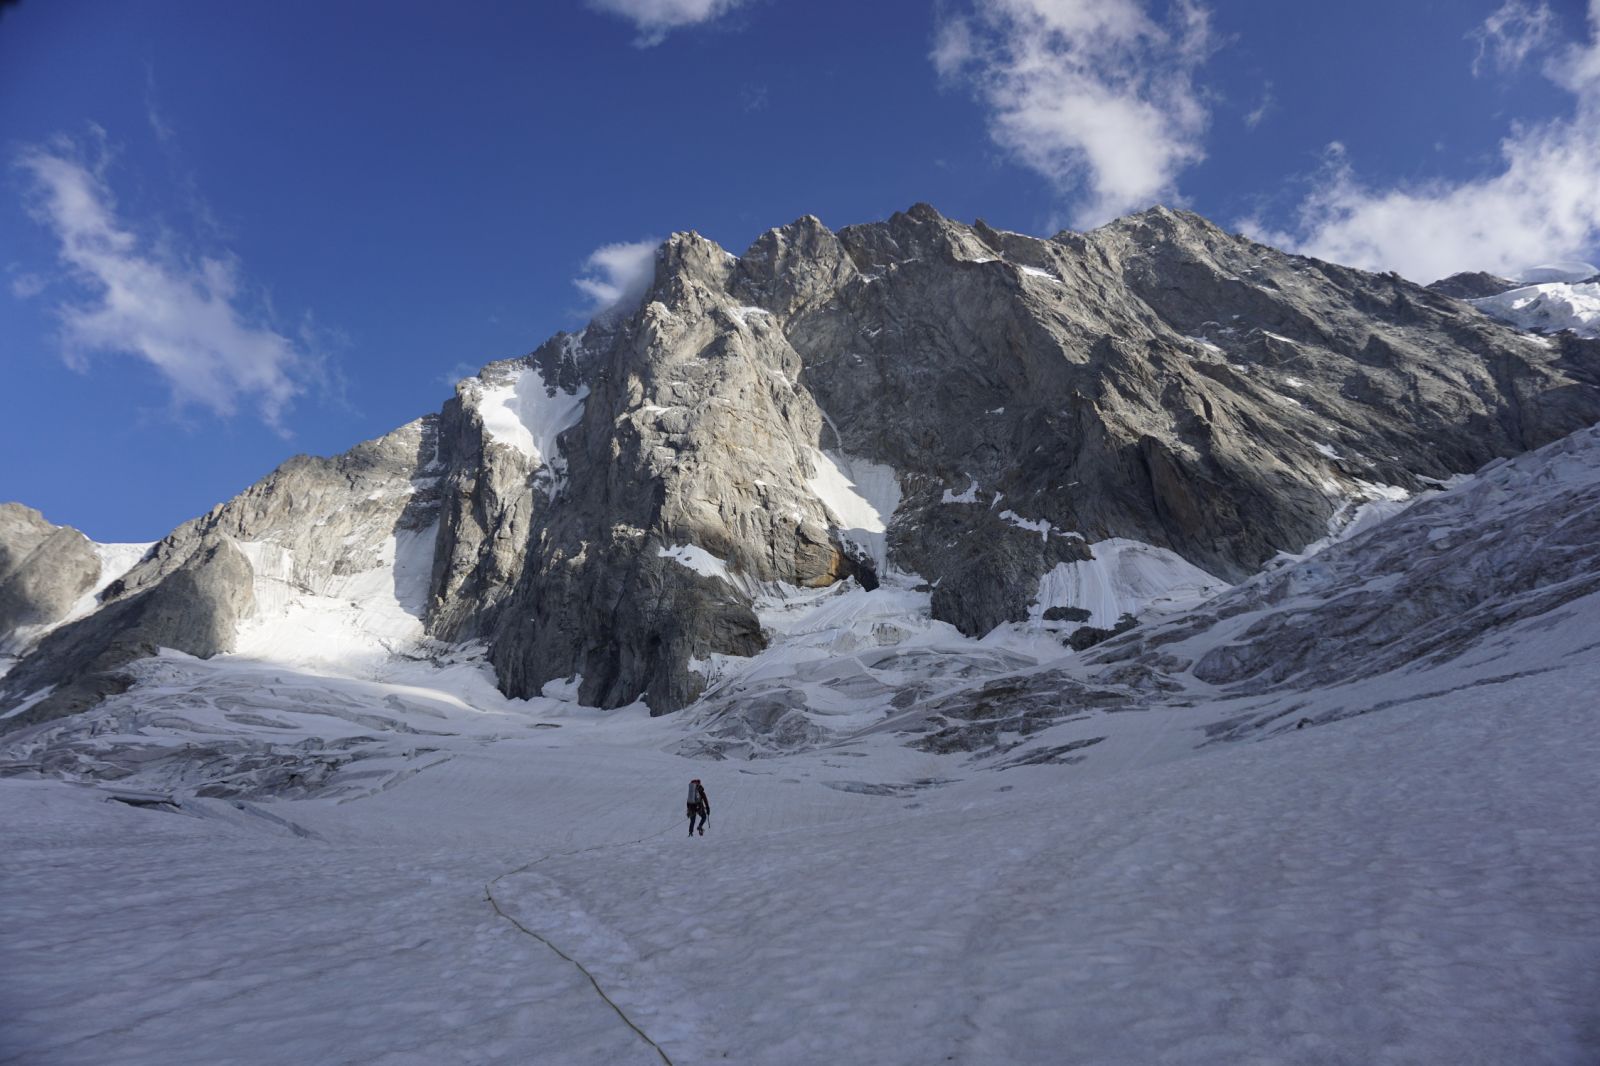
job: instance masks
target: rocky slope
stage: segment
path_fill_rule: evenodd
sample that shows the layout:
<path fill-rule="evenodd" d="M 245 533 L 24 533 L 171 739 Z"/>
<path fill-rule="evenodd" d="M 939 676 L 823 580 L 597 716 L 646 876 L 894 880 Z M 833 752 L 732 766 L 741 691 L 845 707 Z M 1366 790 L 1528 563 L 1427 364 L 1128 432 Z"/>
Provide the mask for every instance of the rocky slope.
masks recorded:
<path fill-rule="evenodd" d="M 1446 296 L 1462 300 L 1473 300 L 1491 297 L 1519 287 L 1519 282 L 1484 272 L 1460 272 L 1429 284 L 1428 289 Z"/>
<path fill-rule="evenodd" d="M 0 683 L 0 727 L 15 728 L 79 710 L 129 682 L 128 664 L 162 646 L 201 656 L 295 654 L 350 673 L 395 655 L 482 644 L 507 695 L 531 696 L 554 684 L 589 705 L 615 707 L 642 698 L 659 714 L 701 698 L 725 657 L 752 658 L 772 644 L 775 606 L 842 588 L 925 597 L 927 621 L 967 639 L 1030 620 L 1052 640 L 1115 623 L 1114 597 L 1091 603 L 1082 576 L 1127 563 L 1154 582 L 1134 608 L 1172 591 L 1243 580 L 1275 557 L 1323 538 L 1364 502 L 1397 498 L 1600 421 L 1600 343 L 1566 335 L 1558 345 L 1523 335 L 1451 297 L 1402 280 L 1284 254 L 1223 232 L 1197 216 L 1158 208 L 1091 231 L 1043 240 L 952 221 L 922 204 L 887 221 L 832 232 L 812 217 L 766 233 L 739 257 L 694 234 L 675 235 L 659 249 L 654 283 L 642 301 L 464 381 L 442 411 L 332 460 L 300 458 L 167 538 L 99 598 L 97 611 L 50 631 Z M 361 605 L 334 638 L 295 643 L 295 632 L 326 634 L 337 603 Z M 9 561 L 37 532 L 3 526 Z M 81 585 L 66 554 L 47 584 Z M 794 708 L 779 707 L 751 728 L 774 726 Z"/>
<path fill-rule="evenodd" d="M 1104 713 L 1202 708 L 1210 741 L 1252 739 L 1330 722 L 1475 686 L 1493 686 L 1544 673 L 1555 686 L 1573 665 L 1592 660 L 1600 638 L 1600 425 L 1508 461 L 1498 459 L 1459 486 L 1415 503 L 1400 515 L 1303 560 L 1287 560 L 1187 612 L 1156 619 L 1062 664 L 989 679 L 919 700 L 867 730 L 903 732 L 931 752 L 967 751 L 985 763 L 1077 761 Z M 744 731 L 726 720 L 705 722 L 706 731 L 745 743 Z M 1077 740 L 1057 730 L 1046 745 L 1031 739 L 1062 722 L 1080 722 Z"/>

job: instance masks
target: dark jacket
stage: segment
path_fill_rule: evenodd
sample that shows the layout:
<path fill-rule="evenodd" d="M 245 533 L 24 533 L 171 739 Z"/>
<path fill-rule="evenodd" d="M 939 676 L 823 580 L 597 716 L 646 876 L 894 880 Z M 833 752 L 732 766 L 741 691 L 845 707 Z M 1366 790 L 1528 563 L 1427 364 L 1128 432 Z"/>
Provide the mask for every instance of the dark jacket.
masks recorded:
<path fill-rule="evenodd" d="M 709 801 L 703 786 L 697 783 L 691 783 L 687 801 L 687 808 L 690 815 L 701 813 L 708 815 L 710 810 Z"/>

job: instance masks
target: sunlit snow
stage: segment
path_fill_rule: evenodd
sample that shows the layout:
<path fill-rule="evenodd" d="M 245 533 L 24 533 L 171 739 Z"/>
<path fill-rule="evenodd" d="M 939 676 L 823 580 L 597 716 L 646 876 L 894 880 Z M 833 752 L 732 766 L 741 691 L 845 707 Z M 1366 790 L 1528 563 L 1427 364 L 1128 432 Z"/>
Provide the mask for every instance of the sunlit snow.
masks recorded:
<path fill-rule="evenodd" d="M 382 540 L 374 566 L 361 571 L 331 575 L 317 586 L 306 585 L 306 567 L 298 565 L 293 551 L 268 541 L 238 543 L 254 571 L 254 613 L 240 625 L 235 657 L 289 663 L 354 676 L 368 676 L 423 637 L 423 620 L 437 524 L 420 531 L 403 530 Z"/>
<path fill-rule="evenodd" d="M 896 473 L 892 467 L 843 454 L 812 449 L 813 473 L 806 485 L 838 520 L 841 537 L 858 546 L 872 558 L 879 573 L 884 574 L 888 569 L 886 531 L 902 496 Z"/>
<path fill-rule="evenodd" d="M 1485 313 L 1526 330 L 1538 330 L 1548 334 L 1570 329 L 1581 337 L 1600 338 L 1600 282 L 1577 284 L 1554 282 L 1517 288 L 1495 296 L 1469 301 Z"/>
<path fill-rule="evenodd" d="M 731 582 L 726 562 L 697 545 L 691 544 L 684 544 L 671 547 L 661 547 L 658 553 L 660 557 L 669 558 L 702 575 L 717 578 Z"/>
<path fill-rule="evenodd" d="M 554 465 L 557 456 L 556 437 L 580 420 L 589 389 L 584 385 L 572 393 L 548 387 L 538 369 L 527 368 L 520 371 L 508 383 L 482 387 L 477 406 L 485 428 L 493 440 L 514 448 L 532 461 L 533 465 Z"/>
<path fill-rule="evenodd" d="M 1227 587 L 1227 583 L 1191 564 L 1172 551 L 1125 538 L 1114 538 L 1090 544 L 1093 559 L 1059 564 L 1041 578 L 1035 602 L 1030 606 L 1030 616 L 1037 620 L 1051 607 L 1072 607 L 1090 612 L 1087 624 L 1109 629 L 1125 614 L 1137 615 L 1151 607 L 1166 609 L 1191 606 Z"/>

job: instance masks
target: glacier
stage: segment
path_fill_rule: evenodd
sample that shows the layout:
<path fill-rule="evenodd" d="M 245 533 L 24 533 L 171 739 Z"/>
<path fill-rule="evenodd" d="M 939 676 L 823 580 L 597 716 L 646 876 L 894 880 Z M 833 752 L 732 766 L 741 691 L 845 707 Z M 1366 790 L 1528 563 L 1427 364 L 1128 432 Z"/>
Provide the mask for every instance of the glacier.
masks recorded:
<path fill-rule="evenodd" d="M 1582 568 L 1502 597 L 1539 599 L 1448 655 L 1437 646 L 1399 664 L 1348 662 L 1348 677 L 1235 694 L 1192 678 L 1183 697 L 1044 720 L 1000 756 L 907 746 L 900 721 L 856 708 L 815 742 L 748 761 L 709 762 L 682 753 L 705 722 L 499 695 L 481 658 L 392 663 L 382 678 L 236 654 L 203 659 L 169 653 L 143 663 L 141 684 L 91 711 L 30 731 L 49 759 L 76 730 L 82 781 L 0 777 L 8 921 L 0 930 L 0 991 L 11 1015 L 0 1048 L 24 1061 L 155 1063 L 326 1061 L 888 1062 L 1233 1061 L 1575 1062 L 1591 1049 L 1600 924 L 1589 887 L 1600 868 L 1592 694 L 1600 680 L 1600 590 Z M 1092 681 L 1140 641 L 1199 657 L 1267 619 L 1393 590 L 1390 567 L 1430 543 L 1469 579 L 1479 556 L 1542 510 L 1549 558 L 1583 551 L 1600 509 L 1600 428 L 1491 467 L 1313 555 L 1169 612 L 1085 655 L 1042 656 L 1020 631 L 975 641 L 925 616 L 926 594 L 904 583 L 776 594 L 763 614 L 780 641 L 741 668 L 849 702 L 866 678 L 893 692 L 893 677 L 868 671 L 875 651 L 929 652 L 945 671 L 906 671 L 959 692 L 1068 672 Z M 256 751 L 303 748 L 299 786 L 241 758 L 232 787 L 184 791 L 197 748 L 224 738 Z M 715 811 L 706 838 L 683 839 L 681 784 L 703 778 Z M 115 751 L 140 753 L 114 780 L 89 772 Z"/>

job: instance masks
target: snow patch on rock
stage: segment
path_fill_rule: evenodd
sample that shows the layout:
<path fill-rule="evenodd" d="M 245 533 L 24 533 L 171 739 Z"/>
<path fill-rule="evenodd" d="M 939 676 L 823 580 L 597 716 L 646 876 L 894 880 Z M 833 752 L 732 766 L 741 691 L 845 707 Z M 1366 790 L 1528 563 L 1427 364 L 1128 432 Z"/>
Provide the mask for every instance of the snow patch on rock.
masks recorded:
<path fill-rule="evenodd" d="M 684 544 L 671 547 L 661 547 L 658 553 L 660 557 L 669 558 L 683 566 L 701 575 L 720 579 L 734 584 L 726 562 L 698 545 Z"/>
<path fill-rule="evenodd" d="M 1016 527 L 1040 534 L 1042 540 L 1046 540 L 1051 536 L 1058 536 L 1084 540 L 1083 535 L 1074 531 L 1063 531 L 1044 519 L 1027 519 L 1009 509 L 999 512 L 998 517 Z"/>
<path fill-rule="evenodd" d="M 476 403 L 486 432 L 492 440 L 513 448 L 531 460 L 534 466 L 544 465 L 560 469 L 557 437 L 580 420 L 589 390 L 584 386 L 571 393 L 547 385 L 541 373 L 535 368 L 526 368 L 506 383 L 483 386 Z"/>
<path fill-rule="evenodd" d="M 859 548 L 872 559 L 880 576 L 888 572 L 886 529 L 901 501 L 901 491 L 897 474 L 893 467 L 842 453 L 812 449 L 814 475 L 807 479 L 807 487 L 828 509 L 837 521 L 841 538 Z"/>
<path fill-rule="evenodd" d="M 1123 538 L 1113 538 L 1092 544 L 1093 559 L 1059 564 L 1040 579 L 1037 597 L 1029 609 L 1031 619 L 1041 622 L 1046 611 L 1053 607 L 1070 607 L 1090 612 L 1087 624 L 1110 629 L 1125 614 L 1137 615 L 1151 608 L 1172 609 L 1188 608 L 1230 587 L 1228 583 L 1197 567 L 1170 550 Z"/>
<path fill-rule="evenodd" d="M 312 667 L 354 677 L 370 677 L 395 654 L 415 646 L 424 636 L 423 628 L 437 522 L 423 530 L 402 530 L 386 538 L 378 547 L 377 566 L 313 581 L 292 550 L 270 541 L 236 542 L 254 569 L 255 613 L 240 625 L 234 657 Z"/>
<path fill-rule="evenodd" d="M 947 504 L 974 504 L 978 502 L 977 495 L 979 484 L 976 479 L 972 479 L 968 488 L 959 494 L 954 493 L 948 489 L 944 490 L 940 502 Z"/>

